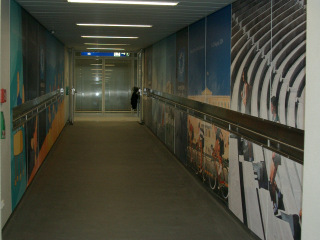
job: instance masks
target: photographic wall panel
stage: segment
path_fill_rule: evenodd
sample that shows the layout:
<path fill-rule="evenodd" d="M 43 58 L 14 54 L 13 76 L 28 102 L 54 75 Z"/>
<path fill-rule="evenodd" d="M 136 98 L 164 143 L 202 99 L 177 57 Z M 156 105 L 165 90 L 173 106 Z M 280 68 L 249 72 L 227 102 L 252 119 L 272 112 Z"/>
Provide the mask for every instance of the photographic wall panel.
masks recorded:
<path fill-rule="evenodd" d="M 10 49 L 11 60 L 10 64 L 11 86 L 10 92 L 11 108 L 11 121 L 13 108 L 24 103 L 25 101 L 34 99 L 40 96 L 58 89 L 64 86 L 64 46 L 56 39 L 28 13 L 23 9 L 13 0 L 11 0 L 10 13 L 11 18 L 10 35 L 11 48 Z M 21 127 L 11 132 L 12 146 L 11 174 L 12 176 L 11 184 L 12 190 L 12 208 L 15 208 L 25 191 L 28 184 L 30 184 L 49 151 L 60 133 L 65 123 L 64 106 L 64 100 L 59 100 L 36 117 L 29 121 Z"/>
<path fill-rule="evenodd" d="M 230 66 L 231 62 L 230 55 L 231 33 L 231 8 L 232 7 L 228 6 L 207 17 L 206 36 L 206 103 L 217 106 L 225 108 L 230 109 Z"/>
<path fill-rule="evenodd" d="M 189 54 L 188 61 L 188 98 L 190 98 L 201 102 L 205 102 L 205 86 L 206 88 L 205 81 L 205 27 L 206 21 L 203 19 L 189 26 L 189 41 L 188 56 Z"/>
<path fill-rule="evenodd" d="M 179 96 L 186 97 L 187 97 L 188 93 L 188 28 L 185 28 L 176 33 L 176 86 L 176 90 L 175 94 Z"/>
<path fill-rule="evenodd" d="M 218 106 L 294 127 L 303 129 L 304 121 L 305 67 L 305 48 L 306 14 L 304 1 L 239 0 L 180 31 L 176 33 L 176 80 L 175 95 Z M 302 176 L 303 166 L 273 152 L 209 123 L 183 112 L 177 108 L 166 106 L 164 121 L 174 122 L 174 152 L 178 159 L 183 163 L 210 189 L 227 204 L 230 210 L 253 232 L 262 239 L 300 239 L 301 223 Z M 148 124 L 164 143 L 171 141 L 172 125 L 161 133 L 161 103 L 157 100 L 153 100 L 157 109 L 152 111 L 152 115 L 158 127 Z M 157 60 L 152 65 L 152 71 L 164 71 L 164 64 Z M 165 83 L 157 84 L 157 90 L 167 92 L 163 87 Z M 168 109 L 174 112 L 173 121 L 168 116 Z M 168 39 L 156 44 L 159 49 Z M 155 60 L 157 52 L 153 51 L 152 61 Z M 151 60 L 146 57 L 146 64 Z"/>

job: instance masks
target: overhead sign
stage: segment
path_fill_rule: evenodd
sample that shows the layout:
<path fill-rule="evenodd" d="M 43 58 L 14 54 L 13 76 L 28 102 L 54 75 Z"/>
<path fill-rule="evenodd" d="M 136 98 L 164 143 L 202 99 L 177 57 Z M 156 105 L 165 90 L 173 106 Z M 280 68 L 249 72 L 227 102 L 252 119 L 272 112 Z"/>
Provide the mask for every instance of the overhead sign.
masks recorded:
<path fill-rule="evenodd" d="M 81 52 L 81 56 L 91 56 L 108 57 L 129 57 L 130 55 L 130 53 L 116 52 Z"/>

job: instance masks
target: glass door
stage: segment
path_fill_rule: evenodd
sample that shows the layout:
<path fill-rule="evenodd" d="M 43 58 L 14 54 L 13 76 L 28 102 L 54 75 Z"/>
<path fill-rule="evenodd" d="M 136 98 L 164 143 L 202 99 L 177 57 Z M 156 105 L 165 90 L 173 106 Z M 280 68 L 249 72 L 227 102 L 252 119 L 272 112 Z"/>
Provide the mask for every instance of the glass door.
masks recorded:
<path fill-rule="evenodd" d="M 86 59 L 80 58 L 75 60 L 75 85 L 77 93 L 75 103 L 76 101 L 75 110 L 77 112 L 102 112 L 125 111 L 131 111 L 131 106 L 130 102 L 131 94 L 131 89 L 133 88 L 134 76 L 134 59 L 107 59 L 109 58 Z"/>
<path fill-rule="evenodd" d="M 77 59 L 75 63 L 75 69 L 76 91 L 77 91 L 76 98 L 76 104 L 75 111 L 83 111 L 98 112 L 102 111 L 102 75 L 103 65 L 101 59 Z"/>
<path fill-rule="evenodd" d="M 105 111 L 130 111 L 131 107 L 130 103 L 132 83 L 131 82 L 131 76 L 132 62 L 125 60 L 106 60 L 105 63 Z"/>

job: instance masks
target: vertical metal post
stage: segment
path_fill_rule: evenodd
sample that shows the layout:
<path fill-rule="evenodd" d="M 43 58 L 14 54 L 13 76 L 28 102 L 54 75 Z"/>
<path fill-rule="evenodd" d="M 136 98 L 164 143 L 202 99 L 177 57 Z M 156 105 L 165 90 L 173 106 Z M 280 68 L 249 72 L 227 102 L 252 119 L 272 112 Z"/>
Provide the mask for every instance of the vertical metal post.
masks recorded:
<path fill-rule="evenodd" d="M 101 108 L 102 113 L 105 113 L 105 86 L 106 78 L 105 71 L 106 73 L 105 68 L 105 58 L 103 58 L 102 61 L 102 74 L 101 79 L 102 77 L 101 81 L 102 79 L 102 91 L 101 89 L 102 93 L 101 93 L 102 95 L 102 110 Z"/>
<path fill-rule="evenodd" d="M 70 91 L 69 95 L 70 99 L 69 104 L 69 120 L 70 124 L 73 124 L 74 122 L 74 97 L 75 93 L 74 76 L 74 69 L 75 65 L 74 56 L 74 49 L 70 49 L 72 50 L 68 53 L 71 55 L 70 58 L 69 71 Z"/>
<path fill-rule="evenodd" d="M 138 54 L 137 72 L 138 72 L 138 85 L 141 91 L 140 92 L 139 109 L 138 109 L 140 113 L 140 124 L 142 124 L 144 123 L 143 118 L 143 100 L 144 78 L 143 80 L 144 73 L 143 75 L 144 69 L 144 60 L 143 62 L 144 57 L 143 50 L 141 49 Z"/>

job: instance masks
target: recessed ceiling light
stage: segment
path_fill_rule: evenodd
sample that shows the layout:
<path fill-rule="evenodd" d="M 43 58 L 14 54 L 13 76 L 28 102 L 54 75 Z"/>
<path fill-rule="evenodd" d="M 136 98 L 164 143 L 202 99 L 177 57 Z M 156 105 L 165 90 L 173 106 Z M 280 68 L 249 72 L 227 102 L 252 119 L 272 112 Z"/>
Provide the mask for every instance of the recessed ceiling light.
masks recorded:
<path fill-rule="evenodd" d="M 111 1 L 101 0 L 68 0 L 68 2 L 75 3 L 92 3 L 111 4 L 116 4 L 135 5 L 148 5 L 167 6 L 174 6 L 178 5 L 179 2 L 174 2 L 156 1 L 131 1 L 115 0 Z"/>
<path fill-rule="evenodd" d="M 123 39 L 136 39 L 139 37 L 135 37 L 119 36 L 80 36 L 83 38 L 108 38 Z"/>
<path fill-rule="evenodd" d="M 83 44 L 88 45 L 101 46 L 99 45 L 104 46 L 120 46 L 131 45 L 129 44 L 114 44 L 100 43 L 85 43 Z"/>
<path fill-rule="evenodd" d="M 126 49 L 118 48 L 86 48 L 89 50 L 116 50 L 121 51 L 119 50 L 124 50 Z"/>
<path fill-rule="evenodd" d="M 124 24 L 99 24 L 83 23 L 79 23 L 75 25 L 81 26 L 85 26 L 102 27 L 132 27 L 149 28 L 153 26 L 151 25 L 140 25 Z"/>

